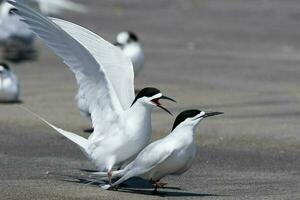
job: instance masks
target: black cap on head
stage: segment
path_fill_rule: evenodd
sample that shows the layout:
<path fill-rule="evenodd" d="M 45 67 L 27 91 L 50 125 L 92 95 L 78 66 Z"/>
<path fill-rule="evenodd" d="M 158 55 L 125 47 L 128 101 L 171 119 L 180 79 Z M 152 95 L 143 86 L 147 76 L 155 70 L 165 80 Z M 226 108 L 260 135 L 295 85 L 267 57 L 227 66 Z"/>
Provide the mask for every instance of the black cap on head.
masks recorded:
<path fill-rule="evenodd" d="M 4 69 L 9 70 L 10 70 L 10 68 L 8 64 L 4 63 L 0 63 L 0 67 L 1 65 Z"/>
<path fill-rule="evenodd" d="M 192 118 L 201 113 L 201 111 L 199 110 L 188 110 L 181 112 L 176 118 L 174 123 L 173 126 L 172 131 L 181 123 L 188 118 Z"/>
<path fill-rule="evenodd" d="M 135 42 L 139 41 L 139 40 L 136 34 L 130 31 L 127 31 L 129 35 L 129 37 L 131 41 L 135 41 Z"/>
<path fill-rule="evenodd" d="M 157 94 L 161 93 L 161 91 L 155 88 L 151 87 L 147 87 L 145 88 L 144 88 L 138 93 L 133 102 L 131 106 L 140 98 L 145 97 L 151 97 Z"/>

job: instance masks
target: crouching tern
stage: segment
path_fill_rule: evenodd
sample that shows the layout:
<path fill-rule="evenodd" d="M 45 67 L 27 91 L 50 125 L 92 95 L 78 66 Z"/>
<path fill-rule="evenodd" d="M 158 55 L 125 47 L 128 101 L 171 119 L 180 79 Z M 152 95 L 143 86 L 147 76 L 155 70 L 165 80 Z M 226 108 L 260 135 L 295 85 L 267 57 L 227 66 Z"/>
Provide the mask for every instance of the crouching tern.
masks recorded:
<path fill-rule="evenodd" d="M 38 12 L 33 10 L 21 1 L 9 0 L 9 2 L 17 8 L 17 12 L 36 34 L 60 57 L 61 57 L 75 75 L 81 97 L 85 102 L 91 117 L 94 130 L 92 134 L 86 139 L 76 134 L 61 129 L 56 127 L 40 117 L 38 117 L 58 132 L 78 145 L 85 154 L 95 165 L 99 171 L 107 171 L 108 178 L 113 167 L 118 165 L 132 157 L 142 150 L 149 142 L 151 134 L 151 112 L 154 107 L 159 107 L 170 113 L 158 100 L 163 99 L 174 100 L 163 95 L 158 89 L 149 87 L 141 90 L 135 98 L 133 81 L 134 77 L 132 64 L 127 56 L 118 48 L 104 40 L 99 36 L 80 26 L 60 19 L 48 18 Z"/>
<path fill-rule="evenodd" d="M 19 81 L 17 77 L 14 73 L 6 63 L 0 63 L 0 101 L 3 102 L 15 102 L 19 100 L 20 88 L 20 86 Z"/>
<path fill-rule="evenodd" d="M 135 77 L 141 71 L 144 66 L 144 53 L 141 45 L 139 41 L 138 36 L 134 33 L 130 31 L 125 31 L 120 33 L 119 33 L 116 38 L 116 42 L 115 45 L 122 49 L 122 50 L 131 60 L 133 65 Z"/>
<path fill-rule="evenodd" d="M 213 116 L 223 114 L 220 112 L 215 112 L 205 113 L 204 111 L 196 110 L 186 110 L 178 115 L 174 123 L 171 133 L 165 137 L 150 144 L 142 151 L 138 155 L 136 158 L 123 169 L 112 172 L 112 178 L 122 177 L 111 185 L 106 185 L 102 186 L 103 189 L 107 189 L 117 186 L 128 179 L 137 176 L 150 181 L 155 187 L 156 192 L 158 187 L 162 187 L 166 184 L 159 181 L 160 179 L 171 174 L 179 175 L 187 171 L 191 166 L 196 154 L 197 147 L 195 143 L 195 131 L 196 127 L 202 119 Z M 106 174 L 98 171 L 95 175 L 102 176 Z"/>

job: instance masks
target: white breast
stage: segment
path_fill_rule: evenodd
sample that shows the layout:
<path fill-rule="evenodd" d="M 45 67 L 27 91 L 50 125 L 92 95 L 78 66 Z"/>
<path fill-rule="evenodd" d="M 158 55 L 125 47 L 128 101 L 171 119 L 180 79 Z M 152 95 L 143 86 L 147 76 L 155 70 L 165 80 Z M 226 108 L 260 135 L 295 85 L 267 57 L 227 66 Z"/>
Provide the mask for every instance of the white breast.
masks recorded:
<path fill-rule="evenodd" d="M 13 101 L 17 101 L 19 97 L 19 82 L 15 75 L 10 72 L 5 72 L 4 74 L 0 75 L 0 101 L 9 102 Z"/>

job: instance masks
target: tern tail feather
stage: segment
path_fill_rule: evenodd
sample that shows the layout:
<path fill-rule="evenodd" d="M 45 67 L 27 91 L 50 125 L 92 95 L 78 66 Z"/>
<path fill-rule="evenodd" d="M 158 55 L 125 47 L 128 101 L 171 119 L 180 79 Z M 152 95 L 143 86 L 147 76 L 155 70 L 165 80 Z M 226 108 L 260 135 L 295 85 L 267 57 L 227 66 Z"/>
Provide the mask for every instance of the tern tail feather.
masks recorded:
<path fill-rule="evenodd" d="M 85 152 L 86 152 L 88 145 L 88 140 L 78 135 L 71 132 L 66 131 L 55 126 L 46 120 L 42 117 L 30 110 L 24 106 L 20 105 L 21 109 L 22 108 L 36 117 L 58 132 L 59 133 L 70 140 L 76 144 Z"/>
<path fill-rule="evenodd" d="M 123 176 L 125 173 L 125 169 L 120 170 L 114 171 L 112 173 L 112 178 L 117 178 Z M 107 177 L 107 172 L 96 172 L 91 174 L 101 177 Z"/>

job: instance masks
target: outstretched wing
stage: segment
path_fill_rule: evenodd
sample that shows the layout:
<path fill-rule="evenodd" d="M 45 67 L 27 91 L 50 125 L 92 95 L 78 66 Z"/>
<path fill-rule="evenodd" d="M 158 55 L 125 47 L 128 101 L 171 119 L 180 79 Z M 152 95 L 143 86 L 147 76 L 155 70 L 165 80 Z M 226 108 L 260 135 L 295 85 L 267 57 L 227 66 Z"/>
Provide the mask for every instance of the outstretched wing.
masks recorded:
<path fill-rule="evenodd" d="M 121 50 L 110 43 L 106 41 L 96 34 L 80 26 L 70 22 L 64 20 L 53 18 L 49 18 L 54 22 L 61 28 L 70 35 L 89 51 L 93 56 L 98 63 L 101 63 L 101 65 L 104 69 L 124 110 L 128 109 L 132 103 L 134 99 L 134 76 L 133 67 L 131 62 L 129 58 Z"/>
<path fill-rule="evenodd" d="M 101 135 L 101 124 L 116 121 L 123 110 L 112 85 L 101 63 L 97 62 L 94 56 L 81 44 L 49 19 L 43 16 L 39 13 L 30 8 L 19 0 L 9 0 L 8 2 L 15 6 L 18 10 L 17 12 L 37 35 L 60 57 L 64 60 L 65 63 L 69 66 L 71 71 L 75 74 L 80 90 L 84 92 L 85 97 L 89 103 L 89 109 L 95 131 L 93 132 Z"/>

